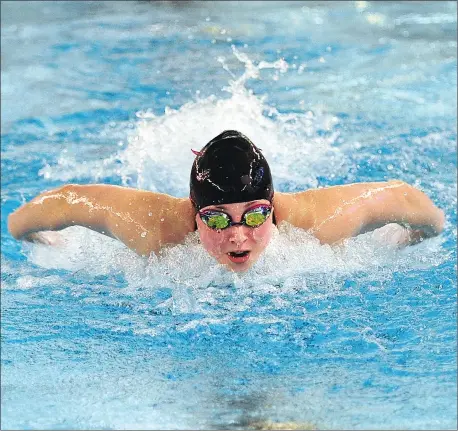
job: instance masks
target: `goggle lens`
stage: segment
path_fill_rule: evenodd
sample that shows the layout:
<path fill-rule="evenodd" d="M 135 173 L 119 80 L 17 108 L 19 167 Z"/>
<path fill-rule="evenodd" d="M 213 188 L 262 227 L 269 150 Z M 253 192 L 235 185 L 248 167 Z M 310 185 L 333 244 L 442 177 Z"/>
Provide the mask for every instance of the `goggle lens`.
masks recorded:
<path fill-rule="evenodd" d="M 244 217 L 244 221 L 247 226 L 252 227 L 257 227 L 261 225 L 266 221 L 268 216 L 270 213 L 270 211 L 267 213 L 259 209 L 254 209 L 254 210 L 247 212 Z"/>
<path fill-rule="evenodd" d="M 213 214 L 205 215 L 203 219 L 203 220 L 206 224 L 208 226 L 213 229 L 222 229 L 226 228 L 230 225 L 230 221 L 227 215 L 223 213 L 218 213 L 220 214 Z"/>

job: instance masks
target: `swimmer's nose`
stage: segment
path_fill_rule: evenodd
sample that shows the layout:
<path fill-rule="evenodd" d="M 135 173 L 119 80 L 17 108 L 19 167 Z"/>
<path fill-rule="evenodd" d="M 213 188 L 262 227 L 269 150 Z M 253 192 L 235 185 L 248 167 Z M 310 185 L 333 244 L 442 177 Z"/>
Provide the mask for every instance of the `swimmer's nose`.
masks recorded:
<path fill-rule="evenodd" d="M 246 227 L 242 225 L 236 225 L 229 228 L 229 241 L 234 244 L 240 245 L 244 243 L 247 240 Z"/>

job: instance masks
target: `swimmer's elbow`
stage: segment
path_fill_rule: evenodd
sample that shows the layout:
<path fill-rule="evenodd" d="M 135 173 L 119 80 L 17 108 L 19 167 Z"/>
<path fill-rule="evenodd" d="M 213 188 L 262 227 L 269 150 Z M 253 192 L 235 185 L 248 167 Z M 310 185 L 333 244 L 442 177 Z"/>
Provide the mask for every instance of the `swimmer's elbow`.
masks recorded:
<path fill-rule="evenodd" d="M 439 235 L 440 234 L 444 231 L 445 227 L 445 212 L 441 209 L 437 208 L 438 211 L 437 211 L 435 227 L 435 235 Z"/>
<path fill-rule="evenodd" d="M 21 226 L 17 212 L 17 211 L 12 213 L 8 216 L 8 230 L 11 235 L 16 239 L 18 240 L 22 238 L 25 234 L 25 232 L 21 227 Z"/>
<path fill-rule="evenodd" d="M 434 237 L 440 235 L 444 231 L 445 219 L 445 215 L 443 211 L 437 208 L 437 210 L 430 218 L 429 222 L 419 226 L 414 224 L 408 225 L 409 229 L 414 233 L 413 238 L 421 240 Z"/>
<path fill-rule="evenodd" d="M 444 211 L 436 206 L 433 202 L 426 194 L 412 186 L 406 184 L 406 186 L 403 190 L 402 202 L 404 203 L 404 210 L 402 223 L 408 227 L 419 232 L 423 238 L 427 238 L 436 236 L 443 232 L 445 224 L 445 215 Z"/>

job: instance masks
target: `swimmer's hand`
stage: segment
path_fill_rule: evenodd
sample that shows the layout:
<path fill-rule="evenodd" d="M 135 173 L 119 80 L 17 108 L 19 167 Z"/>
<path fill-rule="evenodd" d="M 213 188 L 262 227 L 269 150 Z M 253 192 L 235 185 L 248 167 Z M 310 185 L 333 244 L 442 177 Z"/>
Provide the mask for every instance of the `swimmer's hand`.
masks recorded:
<path fill-rule="evenodd" d="M 372 238 L 383 245 L 388 245 L 393 246 L 397 248 L 403 248 L 410 245 L 414 245 L 419 243 L 423 241 L 424 237 L 422 231 L 418 230 L 414 230 L 400 225 L 395 223 L 390 223 L 371 232 Z"/>
<path fill-rule="evenodd" d="M 64 244 L 63 236 L 57 232 L 44 231 L 42 232 L 36 232 L 25 235 L 22 239 L 29 242 L 51 246 L 60 246 Z"/>

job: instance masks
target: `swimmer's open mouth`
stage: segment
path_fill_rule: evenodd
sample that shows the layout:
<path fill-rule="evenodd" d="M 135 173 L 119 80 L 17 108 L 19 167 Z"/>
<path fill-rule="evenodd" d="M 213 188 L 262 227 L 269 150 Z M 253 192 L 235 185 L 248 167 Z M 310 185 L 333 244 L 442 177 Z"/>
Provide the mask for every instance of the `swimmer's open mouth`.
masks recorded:
<path fill-rule="evenodd" d="M 250 251 L 233 251 L 235 252 L 231 252 L 227 253 L 230 261 L 236 264 L 242 264 L 246 262 L 250 259 Z"/>
<path fill-rule="evenodd" d="M 251 252 L 249 251 L 242 251 L 238 252 L 229 252 L 228 254 L 233 257 L 242 257 L 246 256 Z"/>

